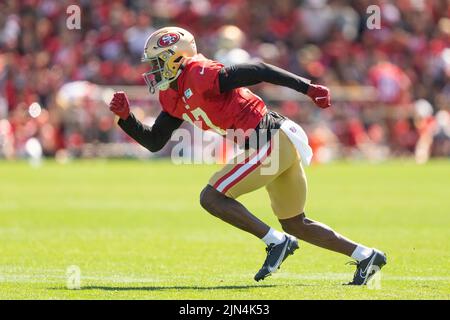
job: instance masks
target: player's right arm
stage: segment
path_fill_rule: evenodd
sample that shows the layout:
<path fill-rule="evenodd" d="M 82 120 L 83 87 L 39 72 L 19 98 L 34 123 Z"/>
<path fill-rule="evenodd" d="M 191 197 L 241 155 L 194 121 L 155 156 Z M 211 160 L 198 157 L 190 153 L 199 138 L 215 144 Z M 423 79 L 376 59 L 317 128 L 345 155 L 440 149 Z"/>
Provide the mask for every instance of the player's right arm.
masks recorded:
<path fill-rule="evenodd" d="M 163 148 L 164 146 L 169 140 L 174 130 L 180 127 L 183 120 L 173 117 L 165 112 L 161 112 L 156 119 L 152 127 L 143 124 L 130 112 L 128 99 L 124 92 L 116 92 L 110 104 L 110 110 L 120 117 L 118 124 L 127 134 L 137 142 L 152 152 L 156 152 Z"/>

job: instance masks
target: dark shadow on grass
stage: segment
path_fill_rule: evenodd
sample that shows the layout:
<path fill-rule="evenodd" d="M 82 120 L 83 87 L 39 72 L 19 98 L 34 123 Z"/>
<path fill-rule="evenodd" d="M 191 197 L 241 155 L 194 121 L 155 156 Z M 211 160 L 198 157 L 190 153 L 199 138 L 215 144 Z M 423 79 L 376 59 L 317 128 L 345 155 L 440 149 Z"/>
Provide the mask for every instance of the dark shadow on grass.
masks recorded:
<path fill-rule="evenodd" d="M 219 286 L 135 286 L 131 287 L 111 286 L 82 286 L 80 290 L 93 290 L 116 291 L 153 291 L 176 290 L 237 290 L 241 290 L 257 288 L 267 288 L 282 287 L 286 287 L 286 285 L 281 285 L 272 284 L 270 285 L 241 285 Z M 60 290 L 66 288 L 48 288 L 54 290 Z M 309 286 L 300 284 L 298 286 Z M 287 286 L 292 286 L 291 284 Z"/>
<path fill-rule="evenodd" d="M 117 291 L 140 291 L 138 290 L 147 291 L 153 291 L 176 290 L 232 290 L 243 289 L 260 288 L 264 288 L 277 287 L 277 285 L 244 285 L 240 286 L 141 286 L 143 287 L 137 286 L 130 287 L 112 286 L 86 286 L 81 288 L 80 290 L 94 290 Z"/>

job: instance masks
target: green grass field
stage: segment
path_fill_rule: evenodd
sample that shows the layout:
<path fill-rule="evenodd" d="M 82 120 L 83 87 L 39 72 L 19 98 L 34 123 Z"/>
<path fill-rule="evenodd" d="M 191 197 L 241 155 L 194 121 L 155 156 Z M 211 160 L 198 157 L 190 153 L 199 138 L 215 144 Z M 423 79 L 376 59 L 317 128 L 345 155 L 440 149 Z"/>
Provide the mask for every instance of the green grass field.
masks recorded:
<path fill-rule="evenodd" d="M 252 278 L 266 257 L 263 242 L 226 224 L 204 212 L 198 203 L 199 193 L 217 167 L 211 166 L 176 166 L 164 161 L 99 161 L 72 162 L 64 165 L 46 161 L 41 168 L 33 168 L 24 162 L 0 162 L 0 299 L 450 299 L 450 162 L 442 160 L 419 166 L 411 162 L 391 162 L 382 164 L 342 163 L 307 168 L 309 187 L 307 213 L 309 217 L 324 222 L 350 238 L 384 250 L 388 255 L 388 265 L 383 269 L 380 289 L 341 286 L 353 275 L 354 267 L 345 265 L 349 258 L 301 242 L 301 248 L 285 262 L 278 273 L 257 284 Z M 279 228 L 276 218 L 272 215 L 265 190 L 241 197 L 244 204 L 266 222 Z M 66 269 L 72 265 L 80 266 L 81 274 L 81 290 L 66 289 Z"/>

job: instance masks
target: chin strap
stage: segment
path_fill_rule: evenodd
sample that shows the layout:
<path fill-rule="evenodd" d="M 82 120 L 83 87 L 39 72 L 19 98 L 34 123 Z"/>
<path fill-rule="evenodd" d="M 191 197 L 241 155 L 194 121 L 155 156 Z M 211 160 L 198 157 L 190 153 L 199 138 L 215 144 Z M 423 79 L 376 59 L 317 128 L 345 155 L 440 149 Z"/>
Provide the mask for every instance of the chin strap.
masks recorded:
<path fill-rule="evenodd" d="M 157 86 L 159 90 L 164 91 L 168 89 L 171 83 L 177 79 L 181 73 L 182 72 L 181 67 L 177 72 L 177 74 L 173 78 L 165 80 L 166 81 L 161 81 Z"/>

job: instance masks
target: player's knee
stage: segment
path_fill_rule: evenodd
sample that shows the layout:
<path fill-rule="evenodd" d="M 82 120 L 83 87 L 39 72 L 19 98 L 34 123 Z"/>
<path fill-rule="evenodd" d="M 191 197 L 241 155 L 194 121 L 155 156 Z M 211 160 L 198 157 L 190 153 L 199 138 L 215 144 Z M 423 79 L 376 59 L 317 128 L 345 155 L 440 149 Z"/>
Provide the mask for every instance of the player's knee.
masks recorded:
<path fill-rule="evenodd" d="M 283 231 L 289 234 L 294 234 L 296 233 L 296 229 L 295 226 L 293 226 L 291 222 L 283 222 L 281 223 Z"/>
<path fill-rule="evenodd" d="M 307 224 L 304 213 L 301 214 L 292 218 L 281 220 L 280 221 L 282 228 L 286 233 L 291 234 L 297 234 L 303 231 Z"/>
<path fill-rule="evenodd" d="M 206 187 L 201 191 L 200 196 L 200 205 L 206 210 L 209 205 L 208 192 L 207 187 Z"/>
<path fill-rule="evenodd" d="M 212 214 L 214 214 L 214 205 L 217 201 L 217 197 L 216 193 L 218 193 L 215 189 L 208 185 L 201 191 L 200 196 L 200 203 L 201 205 L 204 209 Z"/>

